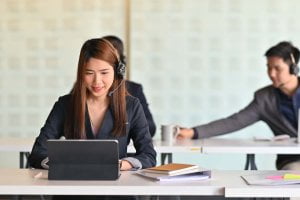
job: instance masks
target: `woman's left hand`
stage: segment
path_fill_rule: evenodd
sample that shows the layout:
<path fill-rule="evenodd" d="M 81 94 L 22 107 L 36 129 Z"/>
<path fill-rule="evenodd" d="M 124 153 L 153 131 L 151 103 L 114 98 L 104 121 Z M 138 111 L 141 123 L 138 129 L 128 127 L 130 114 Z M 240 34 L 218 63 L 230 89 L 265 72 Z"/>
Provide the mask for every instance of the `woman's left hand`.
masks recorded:
<path fill-rule="evenodd" d="M 132 169 L 133 165 L 132 167 L 131 163 L 125 160 L 121 160 L 120 165 L 120 170 L 123 171 L 129 170 Z"/>

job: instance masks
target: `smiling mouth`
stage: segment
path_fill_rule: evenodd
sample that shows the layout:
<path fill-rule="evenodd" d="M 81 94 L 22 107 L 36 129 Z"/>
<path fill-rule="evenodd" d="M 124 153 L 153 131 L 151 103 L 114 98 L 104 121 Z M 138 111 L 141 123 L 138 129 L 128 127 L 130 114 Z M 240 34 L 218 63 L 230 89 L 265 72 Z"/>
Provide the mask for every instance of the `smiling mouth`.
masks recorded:
<path fill-rule="evenodd" d="M 92 89 L 94 92 L 98 92 L 102 90 L 104 88 L 102 87 L 92 87 Z"/>

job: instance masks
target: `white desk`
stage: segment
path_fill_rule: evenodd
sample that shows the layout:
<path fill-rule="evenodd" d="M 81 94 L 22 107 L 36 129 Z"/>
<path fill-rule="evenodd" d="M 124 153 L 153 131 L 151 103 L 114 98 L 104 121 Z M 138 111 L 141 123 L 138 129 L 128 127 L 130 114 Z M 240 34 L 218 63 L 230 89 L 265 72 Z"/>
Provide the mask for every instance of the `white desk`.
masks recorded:
<path fill-rule="evenodd" d="M 5 152 L 18 152 L 19 154 L 19 166 L 20 168 L 24 168 L 28 166 L 27 162 L 26 162 L 29 155 L 29 152 L 31 152 L 35 138 L 0 138 L 0 151 Z"/>
<path fill-rule="evenodd" d="M 35 139 L 33 138 L 0 138 L 0 151 L 9 152 L 30 152 L 31 150 Z"/>
<path fill-rule="evenodd" d="M 190 140 L 174 141 L 174 143 L 173 144 L 169 144 L 165 142 L 163 142 L 159 140 L 154 140 L 153 143 L 155 150 L 159 153 L 201 153 L 202 151 L 202 147 L 203 141 L 201 140 Z"/>
<path fill-rule="evenodd" d="M 213 195 L 215 196 L 224 195 L 224 189 L 223 182 L 219 180 L 194 181 L 190 182 L 183 182 L 161 183 L 133 174 L 133 172 L 123 172 L 117 181 L 48 181 L 46 177 L 47 171 L 43 170 L 15 169 L 0 169 L 0 195 Z M 39 172 L 43 172 L 42 178 L 34 178 Z"/>
<path fill-rule="evenodd" d="M 195 181 L 173 182 L 165 183 L 153 181 L 133 174 L 133 172 L 123 172 L 119 180 L 115 181 L 48 181 L 46 177 L 48 172 L 44 170 L 14 169 L 0 169 L 0 195 L 176 195 L 211 196 L 242 197 L 300 197 L 300 185 L 266 186 L 249 186 L 239 177 L 243 174 L 251 174 L 265 172 L 263 171 L 212 171 L 212 179 L 203 181 Z M 41 178 L 34 178 L 39 172 L 44 172 Z"/>
<path fill-rule="evenodd" d="M 162 159 L 162 163 L 165 163 L 165 160 L 168 156 L 168 163 L 172 163 L 172 153 L 181 152 L 190 153 L 192 152 L 197 153 L 201 153 L 202 149 L 201 148 L 202 141 L 198 140 L 191 141 L 191 140 L 175 142 L 175 143 L 171 145 L 166 143 L 159 140 L 154 140 L 153 142 L 156 152 L 161 154 Z M 26 162 L 29 155 L 29 152 L 31 152 L 35 138 L 0 138 L 0 151 L 7 152 L 18 152 L 20 153 L 19 158 L 19 164 L 20 168 L 25 168 L 28 166 Z M 128 152 L 130 153 L 134 153 L 135 149 L 133 145 L 131 143 L 128 147 Z"/>
<path fill-rule="evenodd" d="M 176 141 L 176 140 L 171 144 L 158 140 L 154 140 L 153 143 L 156 152 L 161 154 L 161 164 L 165 164 L 166 162 L 166 159 L 168 159 L 168 161 L 167 163 L 172 163 L 173 161 L 172 162 L 173 153 L 202 153 L 202 145 L 203 141 L 201 140 L 188 140 Z"/>
<path fill-rule="evenodd" d="M 263 198 L 286 197 L 300 197 L 300 186 L 299 184 L 291 185 L 269 186 L 250 186 L 246 184 L 244 180 L 239 177 L 242 175 L 264 173 L 267 171 L 228 171 L 227 170 L 226 175 L 231 178 L 229 179 L 225 188 L 225 197 L 259 197 Z M 276 174 L 276 171 L 274 171 L 274 174 Z"/>
<path fill-rule="evenodd" d="M 213 138 L 203 139 L 202 149 L 202 153 L 236 153 L 240 154 L 242 153 L 247 154 L 246 164 L 245 169 L 252 169 L 256 170 L 257 168 L 255 162 L 255 154 L 300 154 L 300 144 L 296 142 L 295 137 L 289 140 L 277 141 L 256 141 L 249 139 L 229 139 Z"/>
<path fill-rule="evenodd" d="M 162 159 L 161 163 L 165 163 L 166 156 L 168 159 L 168 163 L 172 163 L 172 153 L 180 152 L 184 152 L 188 153 L 194 152 L 207 154 L 212 153 L 221 153 L 242 154 L 246 154 L 246 160 L 245 169 L 257 169 L 255 162 L 255 154 L 300 154 L 300 144 L 296 143 L 295 137 L 289 140 L 277 141 L 255 141 L 251 139 L 235 139 L 213 138 L 206 138 L 208 139 L 196 140 L 189 140 L 175 141 L 172 145 L 168 145 L 159 141 L 155 141 L 154 144 L 157 150 L 157 151 L 162 150 Z"/>
<path fill-rule="evenodd" d="M 168 144 L 159 140 L 153 140 L 154 147 L 157 152 L 161 154 L 162 161 L 160 162 L 163 164 L 165 163 L 165 159 L 168 158 L 168 163 L 172 163 L 172 153 L 203 153 L 207 154 L 212 153 L 231 153 L 246 154 L 247 156 L 245 169 L 257 169 L 255 162 L 255 154 L 300 154 L 300 144 L 296 143 L 294 139 L 283 141 L 272 142 L 268 141 L 254 141 L 250 139 L 232 139 L 212 138 L 207 139 L 199 140 L 188 140 L 176 141 L 172 144 Z M 20 168 L 24 168 L 25 165 L 24 158 L 27 158 L 32 148 L 34 140 L 33 138 L 26 139 L 22 138 L 11 138 L 3 139 L 3 137 L 0 141 L 0 151 L 12 151 L 20 153 Z M 128 145 L 128 152 L 135 152 L 133 145 Z"/>
<path fill-rule="evenodd" d="M 249 139 L 232 139 L 212 138 L 207 139 L 203 139 L 202 149 L 202 153 L 234 153 L 257 154 L 300 154 L 300 144 L 296 143 L 294 138 L 292 139 L 281 141 L 256 141 Z"/>

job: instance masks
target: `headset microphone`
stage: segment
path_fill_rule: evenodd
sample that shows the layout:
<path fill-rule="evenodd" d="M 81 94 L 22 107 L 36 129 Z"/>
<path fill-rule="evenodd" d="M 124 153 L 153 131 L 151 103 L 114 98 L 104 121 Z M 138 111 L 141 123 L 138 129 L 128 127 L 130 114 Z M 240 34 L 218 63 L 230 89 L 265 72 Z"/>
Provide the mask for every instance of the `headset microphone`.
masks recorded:
<path fill-rule="evenodd" d="M 294 58 L 293 53 L 290 53 L 291 62 L 292 62 L 290 66 L 290 74 L 294 75 L 298 76 L 297 75 L 299 72 L 299 68 L 295 60 L 295 56 Z"/>
<path fill-rule="evenodd" d="M 108 96 L 111 97 L 114 92 L 119 89 L 120 85 L 121 86 L 125 79 L 123 79 L 117 87 L 113 90 L 108 93 Z"/>

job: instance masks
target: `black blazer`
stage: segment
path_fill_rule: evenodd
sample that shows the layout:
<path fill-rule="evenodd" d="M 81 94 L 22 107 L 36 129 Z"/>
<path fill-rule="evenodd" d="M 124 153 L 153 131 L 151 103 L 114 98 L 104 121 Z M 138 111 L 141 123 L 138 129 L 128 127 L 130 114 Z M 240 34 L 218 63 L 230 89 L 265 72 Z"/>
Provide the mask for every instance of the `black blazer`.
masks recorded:
<path fill-rule="evenodd" d="M 111 135 L 113 127 L 114 121 L 112 109 L 110 107 L 105 114 L 100 130 L 96 136 L 92 133 L 91 123 L 90 123 L 88 111 L 86 113 L 86 118 L 85 122 L 87 139 L 117 139 L 119 143 L 119 153 L 120 159 L 127 157 L 127 145 L 131 138 L 137 153 L 132 156 L 140 161 L 142 165 L 142 168 L 148 168 L 156 165 L 156 153 L 153 147 L 151 136 L 149 132 L 148 124 L 141 105 L 138 99 L 131 96 L 126 96 L 127 116 L 128 122 L 126 126 L 126 135 L 121 137 L 115 137 Z M 58 139 L 64 135 L 64 123 L 67 116 L 68 118 L 67 109 L 71 99 L 71 95 L 66 95 L 59 98 L 52 109 L 34 144 L 32 151 L 29 158 L 30 165 L 35 168 L 41 168 L 41 161 L 47 157 L 47 152 L 46 141 L 49 139 Z"/>
<path fill-rule="evenodd" d="M 156 127 L 154 120 L 148 106 L 149 105 L 143 92 L 143 90 L 142 85 L 131 81 L 126 80 L 126 86 L 127 90 L 129 93 L 131 95 L 138 98 L 139 99 L 144 111 L 146 118 L 148 122 L 149 128 L 150 133 L 152 137 L 155 135 Z"/>

